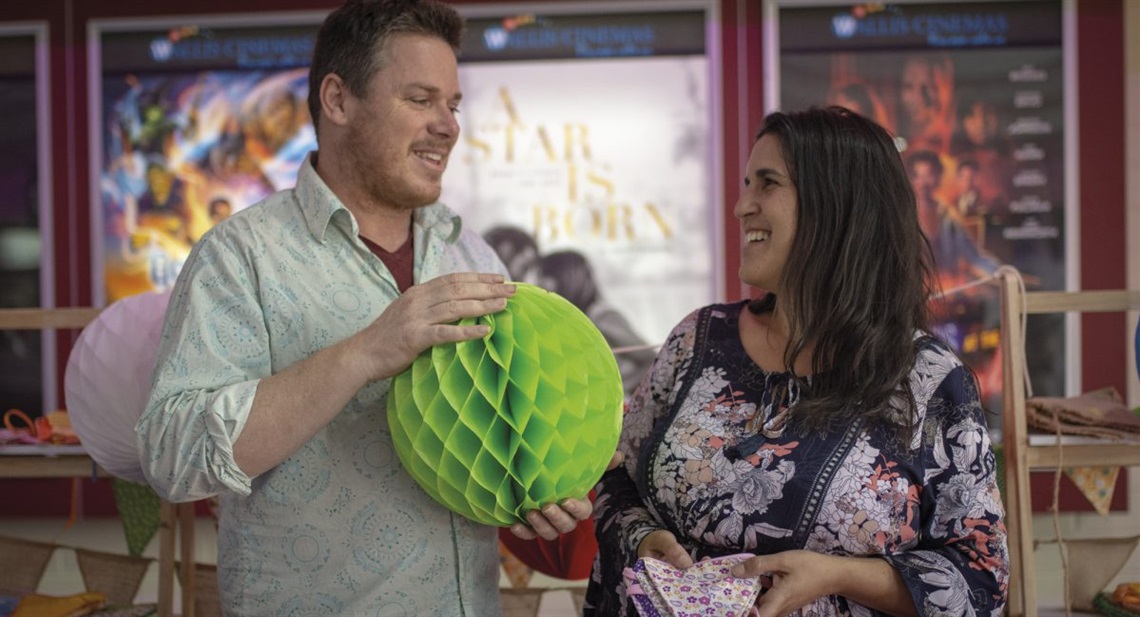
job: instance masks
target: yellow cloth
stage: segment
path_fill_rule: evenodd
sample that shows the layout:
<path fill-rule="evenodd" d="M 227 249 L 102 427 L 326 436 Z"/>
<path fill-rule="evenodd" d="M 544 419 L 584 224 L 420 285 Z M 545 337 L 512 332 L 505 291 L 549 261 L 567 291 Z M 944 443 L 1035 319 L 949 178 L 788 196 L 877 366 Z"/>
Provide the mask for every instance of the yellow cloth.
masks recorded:
<path fill-rule="evenodd" d="M 11 617 L 81 617 L 89 614 L 102 607 L 105 601 L 105 597 L 102 593 L 88 592 L 65 597 L 58 597 L 35 594 L 27 595 L 21 599 Z"/>

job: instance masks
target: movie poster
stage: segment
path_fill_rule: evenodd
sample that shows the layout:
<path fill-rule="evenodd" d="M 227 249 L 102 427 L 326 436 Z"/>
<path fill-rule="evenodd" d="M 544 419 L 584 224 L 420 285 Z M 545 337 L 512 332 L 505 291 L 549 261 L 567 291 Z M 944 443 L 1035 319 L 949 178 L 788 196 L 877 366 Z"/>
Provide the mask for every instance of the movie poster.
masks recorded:
<path fill-rule="evenodd" d="M 459 117 L 462 133 L 449 162 L 441 199 L 493 245 L 516 279 L 540 284 L 563 295 L 590 316 L 616 350 L 627 392 L 635 387 L 670 330 L 687 313 L 719 296 L 718 202 L 713 162 L 719 147 L 710 98 L 710 64 L 705 41 L 705 9 L 625 14 L 520 15 L 470 18 L 458 69 L 464 94 Z M 107 303 L 135 293 L 172 287 L 192 245 L 219 220 L 295 183 L 297 168 L 316 144 L 307 106 L 307 69 L 322 14 L 303 24 L 253 27 L 182 25 L 101 32 L 100 45 L 98 144 L 98 285 Z"/>
<path fill-rule="evenodd" d="M 1001 407 L 1000 309 L 997 285 L 976 283 L 990 277 L 1001 264 L 1012 264 L 1023 273 L 1028 289 L 1066 289 L 1063 59 L 1061 2 L 1057 1 L 1006 2 L 870 4 L 798 7 L 789 1 L 779 7 L 779 109 L 792 110 L 815 105 L 840 105 L 873 118 L 894 134 L 915 191 L 920 222 L 934 250 L 943 301 L 937 303 L 937 334 L 952 345 L 980 377 L 985 405 L 995 410 Z M 1037 395 L 1064 395 L 1064 318 L 1035 316 L 1029 322 L 1028 357 Z"/>
<path fill-rule="evenodd" d="M 589 315 L 615 349 L 627 392 L 634 390 L 671 328 L 691 311 L 717 297 L 719 251 L 714 241 L 719 205 L 714 195 L 713 150 L 717 147 L 709 100 L 710 72 L 705 50 L 705 15 L 703 11 L 609 15 L 523 15 L 471 20 L 461 60 L 461 137 L 445 174 L 442 200 L 461 214 L 466 224 L 484 236 L 499 253 L 515 279 L 537 283 L 564 296 Z"/>
<path fill-rule="evenodd" d="M 250 28 L 214 27 L 195 25 L 104 33 L 101 38 L 100 127 L 97 214 L 102 232 L 95 245 L 101 254 L 99 283 L 106 303 L 144 291 L 161 291 L 172 286 L 193 244 L 216 223 L 277 191 L 294 186 L 298 166 L 317 145 L 307 106 L 308 68 L 320 15 L 309 24 Z"/>

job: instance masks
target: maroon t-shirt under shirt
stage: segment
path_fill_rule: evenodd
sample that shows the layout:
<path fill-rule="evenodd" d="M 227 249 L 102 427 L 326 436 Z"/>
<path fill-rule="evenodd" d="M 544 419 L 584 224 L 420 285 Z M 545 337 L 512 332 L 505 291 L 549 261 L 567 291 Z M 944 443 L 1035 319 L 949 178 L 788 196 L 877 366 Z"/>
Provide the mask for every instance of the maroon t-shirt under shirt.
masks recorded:
<path fill-rule="evenodd" d="M 397 285 L 398 290 L 402 293 L 413 284 L 414 254 L 412 237 L 410 233 L 407 241 L 394 252 L 389 252 L 363 236 L 359 236 L 368 248 L 382 261 L 392 274 Z"/>

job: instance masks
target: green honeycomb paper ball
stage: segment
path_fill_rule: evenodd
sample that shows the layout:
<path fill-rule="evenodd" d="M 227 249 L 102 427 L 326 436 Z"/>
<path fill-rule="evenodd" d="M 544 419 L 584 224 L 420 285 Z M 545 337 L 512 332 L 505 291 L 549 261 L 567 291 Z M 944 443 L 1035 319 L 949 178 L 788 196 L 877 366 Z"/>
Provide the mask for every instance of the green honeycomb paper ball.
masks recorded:
<path fill-rule="evenodd" d="M 431 347 L 418 357 L 409 368 L 392 380 L 387 409 L 390 429 L 399 459 L 419 485 L 442 505 L 482 524 L 505 526 L 524 521 L 525 512 L 571 497 L 583 498 L 602 475 L 615 450 L 621 428 L 623 391 L 619 369 L 607 342 L 586 315 L 563 297 L 536 286 L 516 282 L 517 291 L 504 310 L 489 316 L 461 320 L 461 324 L 487 324 L 492 329 L 485 338 Z"/>

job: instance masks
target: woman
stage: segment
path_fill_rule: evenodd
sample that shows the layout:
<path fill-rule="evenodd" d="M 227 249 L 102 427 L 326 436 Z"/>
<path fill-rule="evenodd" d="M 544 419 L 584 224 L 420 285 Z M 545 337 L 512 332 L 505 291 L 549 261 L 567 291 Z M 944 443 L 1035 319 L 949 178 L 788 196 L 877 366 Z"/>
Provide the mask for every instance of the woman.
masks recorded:
<path fill-rule="evenodd" d="M 683 568 L 703 558 L 746 552 L 756 555 L 735 567 L 737 576 L 760 576 L 766 590 L 755 605 L 761 615 L 1000 614 L 1006 599 L 1008 564 L 995 465 L 973 376 L 944 344 L 927 335 L 927 300 L 933 284 L 930 251 L 917 222 L 914 195 L 891 137 L 880 126 L 843 108 L 768 115 L 754 144 L 736 214 L 743 228 L 742 281 L 768 292 L 761 299 L 701 308 L 676 326 L 629 404 L 619 448 L 626 461 L 600 481 L 594 511 L 600 549 L 587 594 L 587 615 L 632 615 L 621 572 L 641 557 L 653 557 Z"/>

